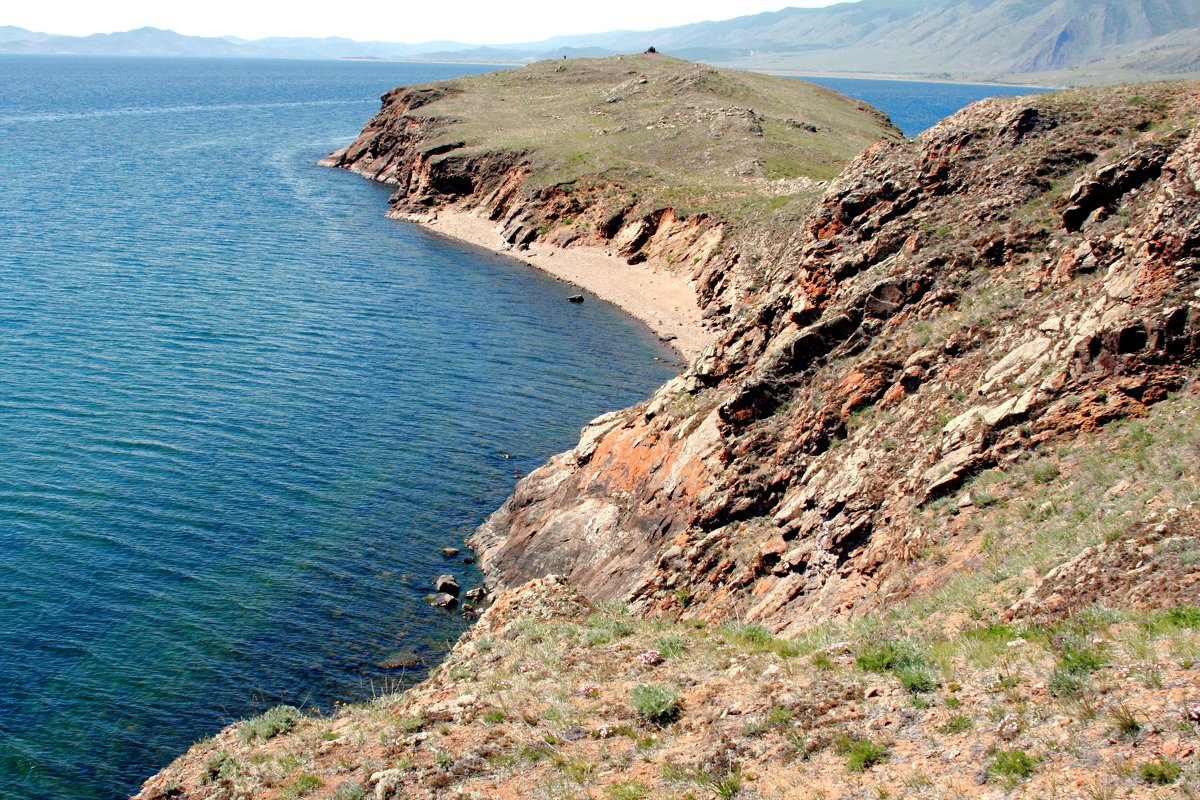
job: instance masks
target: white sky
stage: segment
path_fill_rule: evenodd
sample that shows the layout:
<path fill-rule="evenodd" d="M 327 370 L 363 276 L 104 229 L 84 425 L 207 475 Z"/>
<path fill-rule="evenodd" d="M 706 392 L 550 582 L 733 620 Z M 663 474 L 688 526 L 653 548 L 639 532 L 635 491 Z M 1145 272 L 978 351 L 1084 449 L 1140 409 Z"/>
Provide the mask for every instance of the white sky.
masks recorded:
<path fill-rule="evenodd" d="M 512 3 L 489 0 L 389 0 L 373 3 L 300 0 L 265 2 L 256 0 L 28 0 L 21 2 L 5 2 L 0 10 L 0 25 L 11 25 L 42 32 L 77 35 L 127 30 L 147 26 L 170 29 L 184 34 L 204 36 L 232 35 L 250 39 L 271 36 L 341 36 L 353 39 L 413 43 L 435 40 L 450 40 L 474 43 L 510 43 L 536 41 L 558 35 L 601 32 L 618 29 L 645 30 L 708 20 L 718 20 L 789 7 L 819 7 L 833 4 L 836 0 L 528 0 Z"/>

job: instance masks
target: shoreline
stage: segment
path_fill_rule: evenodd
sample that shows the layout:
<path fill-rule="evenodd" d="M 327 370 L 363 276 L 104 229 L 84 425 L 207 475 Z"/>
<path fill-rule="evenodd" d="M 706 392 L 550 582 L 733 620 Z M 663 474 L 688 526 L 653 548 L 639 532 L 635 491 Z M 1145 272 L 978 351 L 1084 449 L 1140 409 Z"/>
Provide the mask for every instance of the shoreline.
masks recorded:
<path fill-rule="evenodd" d="M 392 218 L 417 224 L 426 230 L 512 258 L 611 303 L 646 326 L 688 364 L 716 340 L 716 333 L 704 325 L 691 281 L 686 277 L 647 263 L 632 266 L 602 247 L 584 246 L 564 248 L 537 242 L 519 251 L 501 239 L 498 228 L 494 222 L 468 211 L 453 209 L 445 209 L 429 215 L 396 215 Z"/>

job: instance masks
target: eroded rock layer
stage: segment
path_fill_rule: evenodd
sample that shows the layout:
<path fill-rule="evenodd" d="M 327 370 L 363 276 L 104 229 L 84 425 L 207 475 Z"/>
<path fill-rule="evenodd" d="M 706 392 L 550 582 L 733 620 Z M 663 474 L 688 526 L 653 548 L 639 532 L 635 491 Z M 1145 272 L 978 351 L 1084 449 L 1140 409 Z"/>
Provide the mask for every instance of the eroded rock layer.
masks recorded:
<path fill-rule="evenodd" d="M 1195 84 L 1166 84 L 979 102 L 911 142 L 885 142 L 868 149 L 834 182 L 810 216 L 794 230 L 750 233 L 740 244 L 770 264 L 758 293 L 734 311 L 726 336 L 644 406 L 604 416 L 584 430 L 580 446 L 531 474 L 472 540 L 495 587 L 514 585 L 547 572 L 565 574 L 590 597 L 633 600 L 642 608 L 740 616 L 783 629 L 901 599 L 916 587 L 913 555 L 955 533 L 923 526 L 922 510 L 989 467 L 1007 465 L 1038 449 L 1053 451 L 1084 430 L 1143 411 L 1192 379 L 1200 336 L 1200 307 L 1196 303 L 1200 240 L 1200 91 Z"/>

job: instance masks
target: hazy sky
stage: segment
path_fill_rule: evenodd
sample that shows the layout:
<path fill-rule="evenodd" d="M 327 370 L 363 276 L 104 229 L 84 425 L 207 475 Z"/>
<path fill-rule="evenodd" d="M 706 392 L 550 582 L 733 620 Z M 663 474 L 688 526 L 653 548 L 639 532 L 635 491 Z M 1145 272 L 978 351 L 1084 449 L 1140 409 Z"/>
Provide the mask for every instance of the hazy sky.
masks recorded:
<path fill-rule="evenodd" d="M 642 30 L 708 20 L 716 20 L 788 7 L 814 7 L 832 5 L 836 0 L 619 0 L 528 0 L 512 3 L 489 0 L 389 0 L 378 3 L 366 3 L 295 0 L 291 3 L 248 0 L 30 0 L 5 3 L 0 13 L 0 25 L 12 25 L 38 31 L 78 35 L 153 26 L 201 36 L 233 35 L 248 38 L 271 36 L 341 36 L 354 39 L 413 43 L 442 39 L 478 43 L 532 42 L 559 34 L 590 33 L 619 29 Z"/>

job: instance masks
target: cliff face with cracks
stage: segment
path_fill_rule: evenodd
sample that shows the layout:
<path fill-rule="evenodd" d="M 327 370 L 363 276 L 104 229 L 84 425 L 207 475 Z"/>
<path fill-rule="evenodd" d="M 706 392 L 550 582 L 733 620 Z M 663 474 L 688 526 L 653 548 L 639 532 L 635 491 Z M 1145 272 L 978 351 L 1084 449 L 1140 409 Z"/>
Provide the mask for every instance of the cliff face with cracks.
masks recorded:
<path fill-rule="evenodd" d="M 938 502 L 991 468 L 1008 466 L 1039 452 L 1051 459 L 1081 433 L 1118 418 L 1141 415 L 1193 379 L 1200 340 L 1200 250 L 1200 88 L 1185 84 L 1102 90 L 977 103 L 912 142 L 887 142 L 869 148 L 837 179 L 802 226 L 746 239 L 771 265 L 755 295 L 736 310 L 721 341 L 641 407 L 603 416 L 584 430 L 579 446 L 528 476 L 471 540 L 495 589 L 550 572 L 565 575 L 590 597 L 628 600 L 647 611 L 682 612 L 763 622 L 779 631 L 894 604 L 978 563 L 980 534 L 938 514 Z M 946 558 L 931 563 L 920 556 L 935 548 Z"/>
<path fill-rule="evenodd" d="M 940 499 L 952 495 L 970 509 L 969 483 L 979 474 L 1026 460 L 1032 451 L 1052 455 L 1079 432 L 1142 413 L 1192 379 L 1200 321 L 1196 300 L 1197 86 L 1180 82 L 977 103 L 910 143 L 891 136 L 863 151 L 819 197 L 791 216 L 726 219 L 640 204 L 604 179 L 536 184 L 531 151 L 483 149 L 446 136 L 451 122 L 430 112 L 455 86 L 395 90 L 357 140 L 325 161 L 398 186 L 392 214 L 401 216 L 450 204 L 484 211 L 515 248 L 539 239 L 557 244 L 602 243 L 635 262 L 650 257 L 692 270 L 698 302 L 723 333 L 717 343 L 642 406 L 601 416 L 584 429 L 578 446 L 529 475 L 471 539 L 494 592 L 546 574 L 564 574 L 590 598 L 628 600 L 644 610 L 749 619 L 782 631 L 894 603 L 933 588 L 979 559 L 979 534 L 938 513 Z M 932 551 L 949 554 L 932 564 L 919 557 Z"/>

